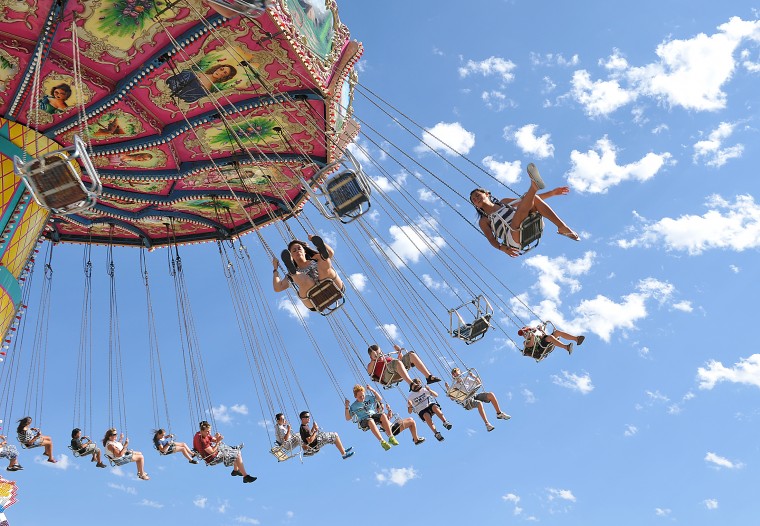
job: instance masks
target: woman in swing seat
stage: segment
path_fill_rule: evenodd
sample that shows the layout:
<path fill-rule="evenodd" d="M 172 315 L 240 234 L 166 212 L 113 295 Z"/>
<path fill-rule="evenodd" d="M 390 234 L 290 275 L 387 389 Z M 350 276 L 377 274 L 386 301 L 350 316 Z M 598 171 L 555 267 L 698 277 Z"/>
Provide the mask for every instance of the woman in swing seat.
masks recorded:
<path fill-rule="evenodd" d="M 119 440 L 117 440 L 117 431 L 114 427 L 107 430 L 102 442 L 105 449 L 105 455 L 118 467 L 122 466 L 131 462 L 135 462 L 137 469 L 137 477 L 143 480 L 149 480 L 150 478 L 144 471 L 144 457 L 141 452 L 129 450 L 127 446 L 129 442 L 129 438 L 125 438 L 122 432 L 119 436 Z"/>
<path fill-rule="evenodd" d="M 316 249 L 309 247 L 305 241 L 294 240 L 289 243 L 287 249 L 282 252 L 281 256 L 286 268 L 289 279 L 280 279 L 278 268 L 280 262 L 274 257 L 273 262 L 274 269 L 273 282 L 274 292 L 283 292 L 290 287 L 290 279 L 297 286 L 299 297 L 306 307 L 313 311 L 318 310 L 312 301 L 307 298 L 308 292 L 321 281 L 331 279 L 339 291 L 345 291 L 345 286 L 332 265 L 333 249 L 323 241 L 321 237 L 314 235 L 308 235 L 309 239 Z"/>
<path fill-rule="evenodd" d="M 27 448 L 32 448 L 42 446 L 44 447 L 44 455 L 48 457 L 48 462 L 55 463 L 57 462 L 53 456 L 53 444 L 51 436 L 42 435 L 38 428 L 31 427 L 32 419 L 29 415 L 18 421 L 17 434 L 17 438 L 22 445 Z"/>
<path fill-rule="evenodd" d="M 526 326 L 518 330 L 518 335 L 524 337 L 525 341 L 524 352 L 532 349 L 537 345 L 543 349 L 547 348 L 551 345 L 564 349 L 571 355 L 573 351 L 574 343 L 579 346 L 584 342 L 586 336 L 575 336 L 563 331 L 555 329 L 551 334 L 546 334 L 541 326 L 531 327 Z M 570 341 L 564 344 L 559 338 Z"/>
<path fill-rule="evenodd" d="M 498 250 L 507 254 L 512 257 L 520 256 L 521 244 L 521 235 L 520 228 L 523 222 L 532 212 L 536 211 L 558 227 L 558 233 L 578 242 L 581 238 L 566 224 L 557 215 L 545 202 L 546 198 L 569 193 L 569 187 L 559 187 L 541 194 L 537 194 L 545 185 L 535 165 L 531 162 L 527 168 L 531 183 L 529 190 L 525 195 L 518 199 L 507 198 L 499 200 L 494 197 L 489 191 L 482 188 L 477 188 L 470 193 L 470 200 L 478 214 L 478 224 L 491 245 Z"/>
<path fill-rule="evenodd" d="M 189 447 L 184 442 L 175 442 L 173 434 L 166 434 L 165 430 L 161 428 L 154 430 L 153 440 L 154 446 L 161 455 L 168 455 L 174 453 L 181 452 L 191 464 L 197 464 L 198 462 L 194 457 L 194 455 Z"/>

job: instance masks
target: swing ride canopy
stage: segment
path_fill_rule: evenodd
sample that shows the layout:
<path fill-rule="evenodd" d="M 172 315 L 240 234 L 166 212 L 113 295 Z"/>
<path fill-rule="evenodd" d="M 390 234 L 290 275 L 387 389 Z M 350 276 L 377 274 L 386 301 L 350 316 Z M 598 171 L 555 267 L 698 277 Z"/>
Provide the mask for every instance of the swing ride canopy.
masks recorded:
<path fill-rule="evenodd" d="M 361 53 L 361 44 L 350 41 L 348 29 L 340 22 L 335 1 L 322 10 L 300 0 L 275 1 L 259 16 L 223 16 L 208 4 L 193 0 L 174 3 L 161 0 L 72 0 L 61 2 L 42 0 L 31 3 L 9 3 L 0 12 L 0 106 L 3 118 L 41 133 L 65 147 L 72 144 L 76 133 L 86 141 L 104 189 L 94 208 L 67 216 L 55 216 L 46 236 L 59 241 L 155 246 L 212 240 L 239 234 L 291 215 L 302 206 L 307 196 L 299 177 L 316 186 L 315 174 L 323 165 L 339 160 L 345 147 L 355 137 L 359 127 L 351 117 L 351 101 L 356 80 L 353 68 Z"/>

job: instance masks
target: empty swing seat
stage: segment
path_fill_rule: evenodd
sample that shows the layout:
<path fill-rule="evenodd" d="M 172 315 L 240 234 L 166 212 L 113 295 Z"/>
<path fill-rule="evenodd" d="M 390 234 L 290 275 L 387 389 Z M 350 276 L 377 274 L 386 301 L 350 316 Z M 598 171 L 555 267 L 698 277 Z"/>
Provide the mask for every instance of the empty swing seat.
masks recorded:
<path fill-rule="evenodd" d="M 452 334 L 455 337 L 464 340 L 467 345 L 471 344 L 485 336 L 486 333 L 490 327 L 491 314 L 487 314 L 474 320 L 473 323 L 464 325 L 454 330 Z"/>
<path fill-rule="evenodd" d="M 357 175 L 354 171 L 349 170 L 341 173 L 334 177 L 326 184 L 325 188 L 335 213 L 340 217 L 346 217 L 353 218 L 357 217 L 366 211 L 362 208 L 365 203 L 369 209 L 370 203 L 369 197 L 359 181 Z"/>
<path fill-rule="evenodd" d="M 94 206 L 102 188 L 100 181 L 88 155 L 84 143 L 75 134 L 73 146 L 45 154 L 25 164 L 19 157 L 14 156 L 14 170 L 17 176 L 21 177 L 27 187 L 38 204 L 56 214 L 63 214 L 79 212 Z M 80 160 L 84 168 L 84 173 L 91 179 L 90 188 L 86 188 L 80 176 L 79 167 L 75 160 Z"/>
<path fill-rule="evenodd" d="M 325 279 L 313 286 L 307 293 L 307 297 L 312 303 L 317 311 L 324 315 L 328 315 L 342 306 L 345 301 L 344 291 L 338 288 L 332 279 Z"/>

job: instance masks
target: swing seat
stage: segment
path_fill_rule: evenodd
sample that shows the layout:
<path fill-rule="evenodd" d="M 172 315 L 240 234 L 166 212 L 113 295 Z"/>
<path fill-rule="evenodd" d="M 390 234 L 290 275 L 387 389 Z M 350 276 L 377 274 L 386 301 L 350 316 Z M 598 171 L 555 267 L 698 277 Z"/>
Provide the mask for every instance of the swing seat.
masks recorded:
<path fill-rule="evenodd" d="M 471 301 L 449 310 L 450 320 L 450 324 L 449 333 L 455 338 L 462 340 L 469 345 L 483 338 L 491 325 L 490 321 L 493 316 L 493 309 L 489 302 L 483 295 L 479 295 L 475 299 Z M 463 308 L 471 305 L 475 307 L 475 317 L 471 323 L 466 323 L 459 310 Z M 472 307 L 469 308 L 470 314 L 472 313 Z"/>
<path fill-rule="evenodd" d="M 522 351 L 523 356 L 530 357 L 536 360 L 536 362 L 539 362 L 546 358 L 554 349 L 554 344 L 550 344 L 546 347 L 542 347 L 538 343 L 531 348 L 524 348 Z"/>
<path fill-rule="evenodd" d="M 14 170 L 17 176 L 21 178 L 38 205 L 56 214 L 73 214 L 93 207 L 102 189 L 100 180 L 81 139 L 75 135 L 73 146 L 45 154 L 24 164 L 18 156 L 14 156 Z M 79 165 L 75 162 L 78 158 L 83 167 L 82 171 L 91 181 L 89 188 L 85 186 L 80 176 Z"/>
<path fill-rule="evenodd" d="M 267 9 L 272 2 L 269 0 L 207 0 L 212 4 L 222 8 L 230 10 L 241 15 L 255 17 L 257 17 Z"/>
<path fill-rule="evenodd" d="M 345 170 L 339 172 L 322 184 L 317 184 L 314 188 L 301 176 L 300 180 L 304 189 L 312 199 L 314 204 L 326 219 L 338 219 L 346 225 L 367 212 L 371 206 L 370 199 L 371 191 L 370 180 L 363 171 L 359 162 L 347 149 L 342 159 L 325 165 L 312 176 L 311 181 L 318 183 L 328 174 L 340 166 L 345 166 Z M 324 197 L 324 204 L 319 200 Z"/>
<path fill-rule="evenodd" d="M 325 191 L 327 195 L 328 201 L 335 213 L 342 222 L 347 224 L 356 219 L 368 211 L 371 206 L 369 198 L 369 190 L 362 182 L 356 172 L 348 170 L 338 174 L 329 180 L 325 186 Z"/>
<path fill-rule="evenodd" d="M 521 250 L 519 251 L 523 254 L 538 246 L 543 230 L 543 218 L 539 212 L 532 212 L 522 223 L 520 227 Z"/>
<path fill-rule="evenodd" d="M 343 306 L 345 302 L 344 291 L 338 288 L 332 279 L 325 279 L 312 287 L 307 293 L 306 298 L 311 301 L 317 311 L 326 316 Z"/>
<path fill-rule="evenodd" d="M 298 455 L 299 454 L 294 452 L 296 448 L 290 449 L 287 448 L 283 445 L 277 445 L 270 449 L 270 453 L 275 456 L 278 462 L 283 462 L 288 460 Z"/>
<path fill-rule="evenodd" d="M 469 388 L 463 388 L 463 384 L 456 382 L 450 386 L 446 393 L 446 394 L 451 400 L 464 407 L 466 407 L 467 403 L 482 389 L 482 381 L 476 370 L 471 368 L 460 375 L 465 378 L 471 376 L 475 377 Z"/>
<path fill-rule="evenodd" d="M 19 443 L 23 449 L 33 449 L 38 447 L 42 447 L 42 446 L 41 439 L 39 444 L 32 443 L 31 445 L 25 442 L 25 436 L 18 433 L 17 438 L 17 439 Z"/>
<path fill-rule="evenodd" d="M 73 449 L 70 445 L 66 447 L 72 451 L 72 455 L 77 458 L 78 458 L 82 456 L 82 454 L 78 452 L 80 451 Z"/>
<path fill-rule="evenodd" d="M 466 324 L 454 330 L 452 334 L 453 337 L 463 340 L 468 345 L 480 340 L 485 334 L 490 327 L 491 314 L 485 314 L 487 315 L 475 319 L 472 324 Z"/>

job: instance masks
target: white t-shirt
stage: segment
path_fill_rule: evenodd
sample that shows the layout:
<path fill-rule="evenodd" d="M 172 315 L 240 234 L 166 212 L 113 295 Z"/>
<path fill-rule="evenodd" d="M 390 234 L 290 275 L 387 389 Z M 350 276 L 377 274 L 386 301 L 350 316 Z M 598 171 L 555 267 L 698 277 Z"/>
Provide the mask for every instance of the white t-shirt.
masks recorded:
<path fill-rule="evenodd" d="M 409 399 L 413 407 L 413 412 L 418 413 L 430 405 L 430 404 L 434 403 L 434 399 L 428 389 L 423 386 L 417 393 L 413 392 Z"/>

